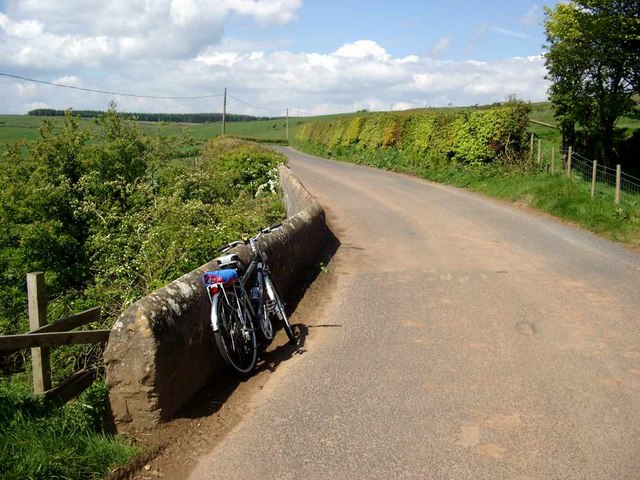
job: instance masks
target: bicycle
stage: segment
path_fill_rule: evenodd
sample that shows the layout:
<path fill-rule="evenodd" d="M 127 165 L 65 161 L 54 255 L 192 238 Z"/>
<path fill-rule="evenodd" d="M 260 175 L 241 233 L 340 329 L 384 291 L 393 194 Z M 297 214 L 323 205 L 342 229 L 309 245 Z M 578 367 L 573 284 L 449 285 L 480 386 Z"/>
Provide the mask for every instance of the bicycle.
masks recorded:
<path fill-rule="evenodd" d="M 259 346 L 256 331 L 259 331 L 264 342 L 268 344 L 274 337 L 272 318 L 276 317 L 280 320 L 291 344 L 296 345 L 296 338 L 287 316 L 284 303 L 276 288 L 267 263 L 267 256 L 259 247 L 257 243 L 261 236 L 281 227 L 281 223 L 261 230 L 256 236 L 249 238 L 246 242 L 235 241 L 221 247 L 221 252 L 225 253 L 237 245 L 248 244 L 252 258 L 246 269 L 242 267 L 237 254 L 231 254 L 220 257 L 218 261 L 220 269 L 203 273 L 202 279 L 211 302 L 211 322 L 216 344 L 225 362 L 240 374 L 247 375 L 255 368 Z M 246 286 L 252 277 L 254 281 L 248 292 Z"/>

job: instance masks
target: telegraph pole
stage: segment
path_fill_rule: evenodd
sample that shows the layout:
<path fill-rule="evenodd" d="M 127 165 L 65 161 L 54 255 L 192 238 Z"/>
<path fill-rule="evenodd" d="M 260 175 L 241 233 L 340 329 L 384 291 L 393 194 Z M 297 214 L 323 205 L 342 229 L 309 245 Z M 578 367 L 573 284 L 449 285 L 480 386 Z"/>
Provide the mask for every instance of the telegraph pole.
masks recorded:
<path fill-rule="evenodd" d="M 289 110 L 287 107 L 286 112 L 286 122 L 285 126 L 286 132 L 286 137 L 287 143 L 289 140 Z"/>
<path fill-rule="evenodd" d="M 227 93 L 227 89 L 225 86 L 224 91 L 223 109 L 222 118 L 222 135 L 225 135 L 225 129 L 226 113 Z"/>

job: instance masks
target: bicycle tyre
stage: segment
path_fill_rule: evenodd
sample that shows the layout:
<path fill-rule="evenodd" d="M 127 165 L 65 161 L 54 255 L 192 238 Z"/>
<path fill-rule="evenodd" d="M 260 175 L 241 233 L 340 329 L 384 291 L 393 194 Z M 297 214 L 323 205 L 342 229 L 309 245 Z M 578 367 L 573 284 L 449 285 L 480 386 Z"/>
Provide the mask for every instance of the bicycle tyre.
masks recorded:
<path fill-rule="evenodd" d="M 297 341 L 292 327 L 289 322 L 285 309 L 285 305 L 276 289 L 274 284 L 270 275 L 265 275 L 264 281 L 265 283 L 265 289 L 267 294 L 274 303 L 274 309 L 276 314 L 280 319 L 286 334 L 289 339 L 289 344 L 296 345 Z"/>
<path fill-rule="evenodd" d="M 256 320 L 259 327 L 260 335 L 268 344 L 273 340 L 275 333 L 274 329 L 266 303 L 268 299 L 268 295 L 264 286 L 260 295 L 259 294 L 260 304 L 255 308 L 257 309 L 256 316 Z"/>
<path fill-rule="evenodd" d="M 255 367 L 257 360 L 257 347 L 255 330 L 249 326 L 243 325 L 240 318 L 239 308 L 243 308 L 238 302 L 238 297 L 233 290 L 229 289 L 215 295 L 212 304 L 211 317 L 212 327 L 217 324 L 218 329 L 214 331 L 214 339 L 220 353 L 226 364 L 238 373 L 244 376 L 249 375 Z M 245 309 L 244 315 L 248 319 L 248 313 Z"/>

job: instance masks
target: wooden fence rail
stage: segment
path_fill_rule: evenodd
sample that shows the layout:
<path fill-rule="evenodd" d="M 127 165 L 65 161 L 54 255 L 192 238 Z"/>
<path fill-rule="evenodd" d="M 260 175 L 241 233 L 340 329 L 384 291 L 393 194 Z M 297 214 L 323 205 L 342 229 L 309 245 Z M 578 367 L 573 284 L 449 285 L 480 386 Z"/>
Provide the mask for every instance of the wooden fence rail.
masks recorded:
<path fill-rule="evenodd" d="M 87 344 L 108 342 L 110 330 L 89 330 L 91 331 L 67 332 L 52 332 L 32 334 L 31 332 L 24 334 L 0 336 L 0 350 L 16 350 L 28 348 L 37 348 L 54 347 L 64 345 Z"/>
<path fill-rule="evenodd" d="M 47 305 L 45 280 L 43 272 L 34 272 L 27 275 L 28 302 L 30 331 L 24 334 L 0 336 L 0 350 L 17 350 L 31 348 L 34 393 L 46 395 L 44 397 L 59 403 L 64 403 L 78 395 L 91 384 L 95 376 L 94 372 L 86 369 L 77 372 L 57 386 L 52 388 L 51 379 L 50 348 L 63 345 L 104 343 L 108 341 L 110 330 L 68 331 L 75 328 L 95 322 L 100 321 L 100 308 L 96 307 L 77 314 L 66 317 L 52 324 L 47 323 Z"/>

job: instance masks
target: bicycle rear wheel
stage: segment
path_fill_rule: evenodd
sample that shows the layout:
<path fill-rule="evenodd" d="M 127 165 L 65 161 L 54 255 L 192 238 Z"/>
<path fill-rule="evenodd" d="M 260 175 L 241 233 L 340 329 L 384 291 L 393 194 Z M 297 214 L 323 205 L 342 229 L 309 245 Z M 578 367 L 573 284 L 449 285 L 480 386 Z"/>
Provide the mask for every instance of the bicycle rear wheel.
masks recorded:
<path fill-rule="evenodd" d="M 214 336 L 216 344 L 225 362 L 240 374 L 247 375 L 253 371 L 257 360 L 257 351 L 255 330 L 248 324 L 243 324 L 242 318 L 247 322 L 249 318 L 249 313 L 239 301 L 238 297 L 232 289 L 228 289 L 215 295 L 212 304 L 211 319 L 214 330 Z"/>
<path fill-rule="evenodd" d="M 282 323 L 284 329 L 289 339 L 290 344 L 294 345 L 297 343 L 293 329 L 289 322 L 285 309 L 285 305 L 277 291 L 270 275 L 265 275 L 264 281 L 265 283 L 265 288 L 268 298 L 272 303 L 272 310 Z"/>

